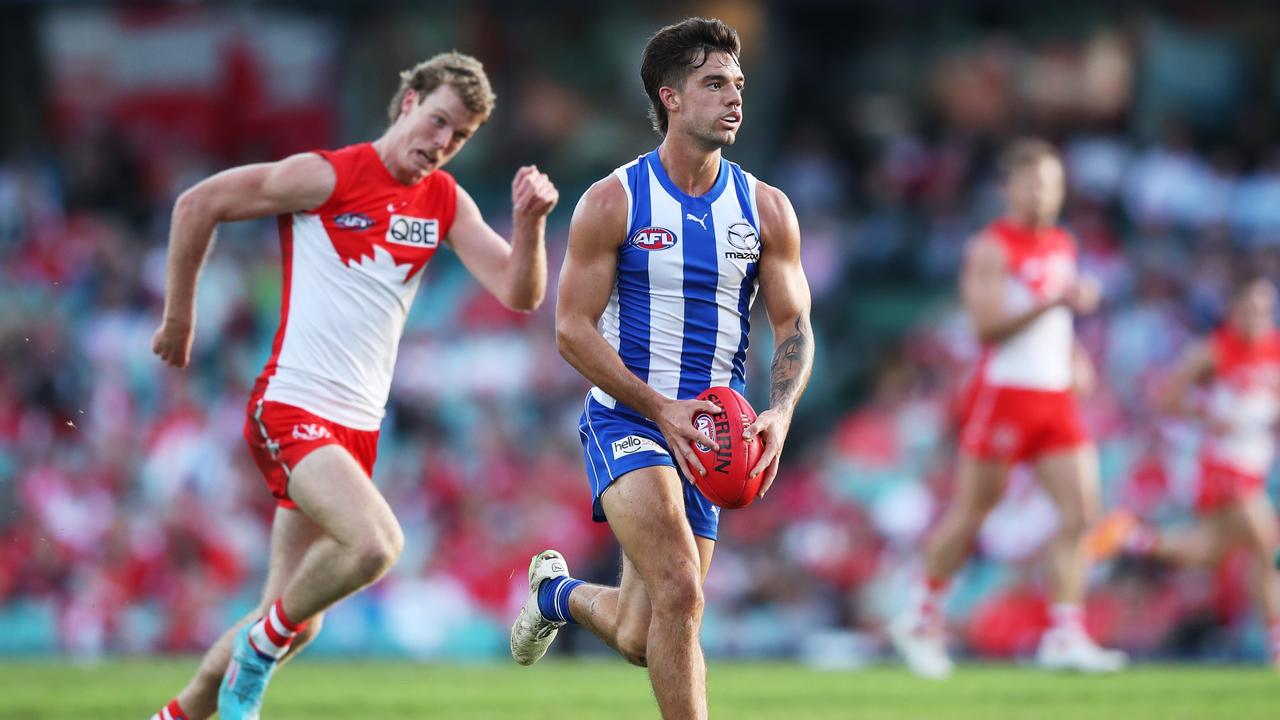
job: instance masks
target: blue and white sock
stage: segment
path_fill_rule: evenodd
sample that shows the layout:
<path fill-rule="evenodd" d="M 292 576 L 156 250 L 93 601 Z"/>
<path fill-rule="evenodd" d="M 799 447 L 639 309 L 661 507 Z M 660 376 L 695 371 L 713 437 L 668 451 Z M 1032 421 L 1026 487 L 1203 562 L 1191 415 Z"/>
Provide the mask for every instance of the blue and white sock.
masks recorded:
<path fill-rule="evenodd" d="M 543 581 L 539 587 L 538 594 L 538 602 L 539 610 L 546 619 L 557 622 L 563 622 L 577 624 L 570 612 L 569 597 L 574 588 L 584 584 L 583 581 L 567 577 L 556 577 Z"/>

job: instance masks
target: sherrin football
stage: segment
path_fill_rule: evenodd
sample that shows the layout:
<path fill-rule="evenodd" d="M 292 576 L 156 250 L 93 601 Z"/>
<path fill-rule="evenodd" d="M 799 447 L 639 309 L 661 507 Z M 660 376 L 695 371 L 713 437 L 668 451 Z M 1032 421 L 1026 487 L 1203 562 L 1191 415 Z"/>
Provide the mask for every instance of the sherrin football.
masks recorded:
<path fill-rule="evenodd" d="M 699 478 L 695 470 L 693 480 L 698 489 L 715 504 L 723 508 L 735 509 L 747 506 L 756 498 L 764 477 L 763 472 L 751 479 L 750 472 L 758 462 L 763 452 L 763 442 L 759 437 L 747 442 L 743 437 L 743 432 L 756 418 L 756 413 L 744 397 L 730 387 L 719 386 L 709 388 L 698 396 L 698 400 L 708 400 L 722 409 L 716 414 L 701 412 L 693 417 L 694 426 L 717 442 L 719 451 L 698 442 L 692 443 L 693 450 L 707 472 Z"/>

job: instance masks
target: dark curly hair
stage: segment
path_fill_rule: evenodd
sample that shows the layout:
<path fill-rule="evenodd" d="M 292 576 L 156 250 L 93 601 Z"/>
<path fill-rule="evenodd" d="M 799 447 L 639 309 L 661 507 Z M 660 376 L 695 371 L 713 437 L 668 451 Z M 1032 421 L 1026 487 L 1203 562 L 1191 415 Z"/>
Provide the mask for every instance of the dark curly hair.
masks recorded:
<path fill-rule="evenodd" d="M 643 51 L 640 75 L 651 104 L 649 115 L 654 130 L 665 137 L 668 127 L 668 114 L 659 96 L 659 89 L 663 87 L 681 88 L 691 72 L 702 67 L 713 52 L 725 52 L 737 60 L 740 53 L 740 41 L 736 30 L 717 19 L 689 18 L 678 23 L 663 27 L 650 38 Z"/>

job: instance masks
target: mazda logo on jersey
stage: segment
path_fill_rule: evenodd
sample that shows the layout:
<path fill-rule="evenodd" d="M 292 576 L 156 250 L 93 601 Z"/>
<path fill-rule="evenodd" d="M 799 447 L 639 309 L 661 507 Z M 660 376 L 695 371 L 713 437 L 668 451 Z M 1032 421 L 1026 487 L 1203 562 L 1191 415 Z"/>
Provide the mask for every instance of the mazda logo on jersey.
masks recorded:
<path fill-rule="evenodd" d="M 674 246 L 678 240 L 672 231 L 663 228 L 650 226 L 637 231 L 629 240 L 629 244 L 641 250 L 652 251 L 664 250 Z"/>
<path fill-rule="evenodd" d="M 760 255 L 759 251 L 760 243 L 758 235 L 754 227 L 744 220 L 731 224 L 726 231 L 726 238 L 731 246 L 738 250 L 727 250 L 723 253 L 725 258 L 753 262 L 759 261 Z"/>
<path fill-rule="evenodd" d="M 760 244 L 757 232 L 753 226 L 747 222 L 742 221 L 731 224 L 727 229 L 727 238 L 729 243 L 733 246 L 744 251 L 754 251 L 758 248 Z"/>
<path fill-rule="evenodd" d="M 438 220 L 419 218 L 396 214 L 391 216 L 385 240 L 389 243 L 425 248 L 436 248 L 439 242 Z"/>

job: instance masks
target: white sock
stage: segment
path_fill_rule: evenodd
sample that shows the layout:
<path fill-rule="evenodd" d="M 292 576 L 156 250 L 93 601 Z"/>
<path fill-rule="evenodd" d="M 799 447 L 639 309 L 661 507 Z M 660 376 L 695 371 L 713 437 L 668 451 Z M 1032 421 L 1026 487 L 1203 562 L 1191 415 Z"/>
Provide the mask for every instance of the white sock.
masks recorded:
<path fill-rule="evenodd" d="M 1051 630 L 1076 631 L 1083 629 L 1083 608 L 1077 603 L 1054 603 L 1050 609 Z"/>
<path fill-rule="evenodd" d="M 271 606 L 267 614 L 251 627 L 249 633 L 249 640 L 256 650 L 264 655 L 278 659 L 286 653 L 295 635 L 302 627 L 291 622 L 284 613 L 281 602 L 279 600 Z"/>

